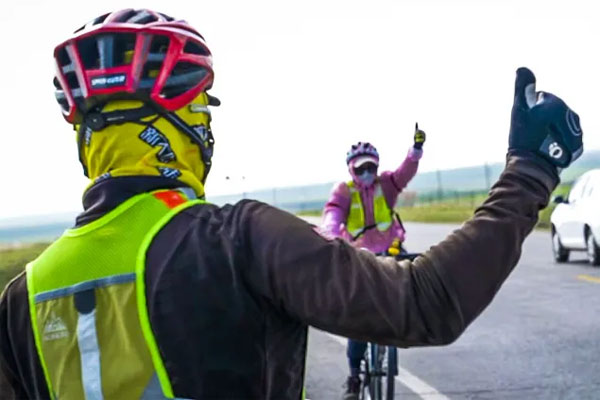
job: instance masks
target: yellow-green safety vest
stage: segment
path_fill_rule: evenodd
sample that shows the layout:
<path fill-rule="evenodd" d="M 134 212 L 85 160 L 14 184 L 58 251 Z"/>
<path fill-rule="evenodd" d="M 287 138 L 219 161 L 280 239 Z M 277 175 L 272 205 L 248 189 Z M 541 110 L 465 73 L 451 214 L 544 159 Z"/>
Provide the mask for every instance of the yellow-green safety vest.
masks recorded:
<path fill-rule="evenodd" d="M 101 218 L 82 227 L 68 230 L 36 259 L 26 266 L 31 321 L 37 350 L 51 398 L 60 400 L 81 399 L 147 399 L 174 398 L 173 390 L 151 328 L 145 293 L 145 275 L 146 253 L 154 237 L 164 225 L 182 209 L 204 202 L 177 190 L 163 190 L 132 197 Z"/>
<path fill-rule="evenodd" d="M 351 197 L 350 209 L 346 224 L 346 228 L 351 235 L 355 237 L 363 232 L 366 228 L 365 221 L 365 208 L 361 200 L 360 192 L 355 186 L 354 181 L 349 181 L 347 185 L 350 191 Z M 374 192 L 373 204 L 374 220 L 376 227 L 379 231 L 387 231 L 393 224 L 394 214 L 388 205 L 382 191 L 380 183 L 376 181 Z"/>

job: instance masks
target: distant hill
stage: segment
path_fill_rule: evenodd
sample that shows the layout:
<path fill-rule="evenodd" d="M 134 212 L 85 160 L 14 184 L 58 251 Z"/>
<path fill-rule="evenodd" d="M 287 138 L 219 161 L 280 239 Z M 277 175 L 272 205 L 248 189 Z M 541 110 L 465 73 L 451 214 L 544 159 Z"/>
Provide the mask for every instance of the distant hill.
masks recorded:
<path fill-rule="evenodd" d="M 437 171 L 418 173 L 408 186 L 407 190 L 416 192 L 421 196 L 427 196 L 439 192 L 438 177 L 441 182 L 442 192 L 453 192 L 486 191 L 499 177 L 504 167 L 504 163 L 493 163 L 493 164 Z M 245 197 L 262 201 L 295 212 L 305 210 L 321 208 L 326 201 L 335 182 L 330 182 L 321 184 L 280 188 L 248 192 Z M 594 150 L 585 153 L 570 167 L 562 172 L 561 176 L 562 182 L 571 182 L 587 170 L 600 167 L 600 150 Z M 240 194 L 210 197 L 207 199 L 216 204 L 235 203 L 244 197 Z"/>
<path fill-rule="evenodd" d="M 443 170 L 439 172 L 442 189 L 456 191 L 484 190 L 488 189 L 499 177 L 504 167 L 504 163 L 495 163 L 493 164 L 470 167 Z M 596 150 L 585 153 L 571 166 L 561 173 L 561 180 L 566 183 L 574 180 L 584 172 L 590 169 L 596 168 L 600 168 L 600 151 Z M 420 192 L 438 191 L 438 171 L 432 171 L 430 172 L 418 173 L 408 186 L 409 190 Z M 490 177 L 486 180 L 486 174 Z"/>
<path fill-rule="evenodd" d="M 438 196 L 438 175 L 441 182 L 442 196 L 463 192 L 480 192 L 488 190 L 490 185 L 497 180 L 503 168 L 503 163 L 496 163 L 486 166 L 480 166 L 419 173 L 409 184 L 407 191 L 416 193 L 417 199 Z M 293 212 L 322 209 L 328 198 L 334 182 L 311 185 L 279 188 L 248 192 L 245 196 L 241 194 L 222 196 L 208 197 L 208 201 L 220 205 L 228 203 L 234 203 L 245 197 L 262 201 Z M 59 236 L 67 228 L 73 225 L 76 212 L 53 215 L 17 218 L 0 220 L 0 243 L 10 243 L 40 241 L 49 241 Z M 600 151 L 590 151 L 586 153 L 561 175 L 563 182 L 570 182 L 589 169 L 600 168 Z"/>
<path fill-rule="evenodd" d="M 572 165 L 561 173 L 561 180 L 566 183 L 567 182 L 572 182 L 578 177 L 585 172 L 591 169 L 600 168 L 600 150 L 592 150 L 586 152 Z"/>

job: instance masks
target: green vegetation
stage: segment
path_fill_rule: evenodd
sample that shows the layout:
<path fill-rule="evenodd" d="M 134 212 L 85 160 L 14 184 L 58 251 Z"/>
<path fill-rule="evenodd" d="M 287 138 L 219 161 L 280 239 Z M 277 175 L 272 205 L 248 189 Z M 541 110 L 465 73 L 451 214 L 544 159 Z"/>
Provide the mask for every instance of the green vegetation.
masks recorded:
<path fill-rule="evenodd" d="M 477 195 L 457 198 L 453 200 L 443 200 L 439 202 L 433 202 L 412 207 L 403 207 L 398 209 L 403 221 L 437 223 L 463 223 L 472 216 L 475 210 L 485 199 L 488 196 L 484 194 L 475 194 Z M 540 212 L 537 229 L 550 229 L 550 217 L 556 205 L 551 202 L 548 207 Z M 558 195 L 566 196 L 570 190 L 571 184 L 565 184 L 559 186 L 552 195 L 553 198 Z"/>
<path fill-rule="evenodd" d="M 539 216 L 539 220 L 537 226 L 538 229 L 550 229 L 550 217 L 553 211 L 556 206 L 552 201 L 553 197 L 560 195 L 566 198 L 571 188 L 571 183 L 567 184 L 563 184 L 558 186 L 551 197 L 551 201 L 549 205 L 545 209 L 540 212 Z"/>
<path fill-rule="evenodd" d="M 439 201 L 435 201 L 410 207 L 401 207 L 397 209 L 403 221 L 410 222 L 445 223 L 462 223 L 471 217 L 474 211 L 485 199 L 487 195 L 479 194 L 461 197 Z"/>
<path fill-rule="evenodd" d="M 471 194 L 452 197 L 446 197 L 439 201 L 434 200 L 411 207 L 402 207 L 398 209 L 403 221 L 435 223 L 461 223 L 472 217 L 474 210 L 486 199 L 486 194 L 474 192 Z M 48 245 L 47 243 L 39 243 L 20 247 L 0 249 L 0 289 L 3 289 L 6 284 L 23 269 L 26 264 L 37 257 Z M 553 202 L 548 207 L 540 213 L 540 217 L 537 227 L 538 229 L 550 229 L 550 216 L 555 206 Z M 559 185 L 552 197 L 559 195 L 566 196 L 570 190 L 571 184 Z M 320 216 L 323 210 L 306 210 L 297 214 L 301 216 Z"/>
<path fill-rule="evenodd" d="M 15 248 L 6 248 L 0 250 L 0 291 L 4 288 L 8 282 L 24 269 L 25 265 L 30 261 L 36 258 L 48 245 L 47 243 L 39 243 Z"/>
<path fill-rule="evenodd" d="M 407 190 L 418 193 L 422 196 L 428 197 L 429 192 L 435 199 L 440 186 L 443 190 L 444 194 L 449 191 L 481 191 L 497 180 L 504 168 L 504 162 L 490 164 L 471 167 L 424 172 L 420 171 L 408 185 Z M 245 192 L 245 197 L 265 202 L 295 212 L 302 210 L 320 210 L 330 196 L 332 186 L 337 182 L 330 182 L 317 184 Z M 561 173 L 562 182 L 569 182 L 574 180 L 584 172 L 596 168 L 600 168 L 600 150 L 586 150 L 582 156 L 572 165 Z M 244 196 L 240 193 L 235 195 L 209 197 L 210 201 L 216 204 L 235 203 Z M 315 216 L 315 212 L 303 211 L 305 215 Z M 350 179 L 349 176 L 339 176 L 343 179 Z"/>
<path fill-rule="evenodd" d="M 427 202 L 418 204 L 411 207 L 399 207 L 397 209 L 403 221 L 408 222 L 443 223 L 462 223 L 469 219 L 473 214 L 476 208 L 483 203 L 488 193 L 476 192 L 468 194 L 446 195 L 439 200 L 436 200 L 432 197 L 426 197 Z M 551 202 L 548 207 L 541 212 L 539 216 L 539 220 L 536 228 L 541 229 L 550 229 L 550 216 L 556 205 Z M 552 198 L 558 195 L 566 196 L 570 190 L 571 184 L 560 185 L 553 194 Z M 298 213 L 299 216 L 320 216 L 323 210 L 308 210 Z"/>
<path fill-rule="evenodd" d="M 322 214 L 322 210 L 304 210 L 296 213 L 296 215 L 301 216 L 320 217 Z"/>

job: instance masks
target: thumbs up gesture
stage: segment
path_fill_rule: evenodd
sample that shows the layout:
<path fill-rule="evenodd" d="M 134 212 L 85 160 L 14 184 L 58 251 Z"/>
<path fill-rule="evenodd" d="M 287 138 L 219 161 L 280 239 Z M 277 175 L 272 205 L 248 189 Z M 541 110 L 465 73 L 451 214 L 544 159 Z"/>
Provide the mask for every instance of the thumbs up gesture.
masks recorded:
<path fill-rule="evenodd" d="M 426 139 L 426 135 L 424 131 L 419 129 L 418 127 L 418 123 L 416 123 L 415 126 L 414 141 L 414 145 L 412 146 L 416 149 L 422 149 L 422 147 Z"/>
<path fill-rule="evenodd" d="M 582 131 L 578 115 L 567 106 L 563 100 L 553 94 L 545 92 L 536 92 L 536 80 L 533 72 L 523 67 L 517 70 L 514 100 L 511 117 L 511 123 L 509 139 L 509 151 L 522 151 L 534 153 L 542 157 L 558 168 L 566 168 L 582 154 L 583 150 Z"/>

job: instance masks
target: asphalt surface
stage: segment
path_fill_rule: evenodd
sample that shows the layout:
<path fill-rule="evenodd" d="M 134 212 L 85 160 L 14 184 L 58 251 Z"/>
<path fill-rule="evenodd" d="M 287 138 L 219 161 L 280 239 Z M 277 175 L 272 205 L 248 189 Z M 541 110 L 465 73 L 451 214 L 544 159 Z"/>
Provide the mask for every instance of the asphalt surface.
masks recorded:
<path fill-rule="evenodd" d="M 455 343 L 445 347 L 404 349 L 399 351 L 399 364 L 403 371 L 396 385 L 396 399 L 600 399 L 600 269 L 587 265 L 584 253 L 573 253 L 569 264 L 555 264 L 552 259 L 550 238 L 548 232 L 533 232 L 525 242 L 521 260 L 492 303 Z M 312 400 L 341 398 L 342 384 L 347 374 L 344 339 L 313 329 L 310 333 L 306 383 L 307 397 Z M 406 224 L 408 233 L 407 248 L 411 251 L 423 251 L 440 240 L 458 226 L 447 225 Z"/>

